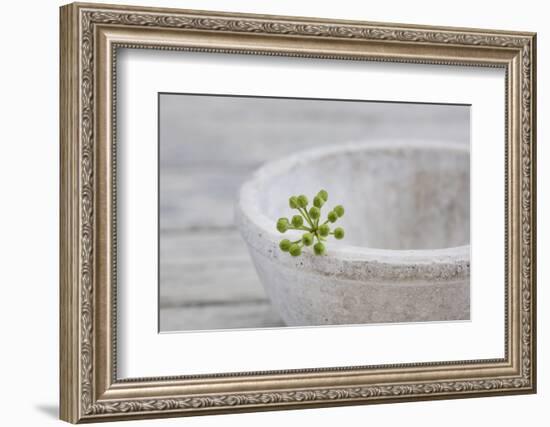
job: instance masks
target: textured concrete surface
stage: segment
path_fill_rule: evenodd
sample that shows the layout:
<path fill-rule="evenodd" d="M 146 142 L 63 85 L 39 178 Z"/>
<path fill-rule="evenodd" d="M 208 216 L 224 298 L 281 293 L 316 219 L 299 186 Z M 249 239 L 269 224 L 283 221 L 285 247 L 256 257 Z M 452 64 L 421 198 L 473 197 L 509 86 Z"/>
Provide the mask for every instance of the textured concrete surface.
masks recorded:
<path fill-rule="evenodd" d="M 469 319 L 470 298 L 469 203 L 469 150 L 465 147 L 433 143 L 410 142 L 403 144 L 350 144 L 307 151 L 265 165 L 242 187 L 237 208 L 237 223 L 248 246 L 259 276 L 272 302 L 287 325 L 353 324 L 358 323 L 453 320 Z M 287 204 L 289 193 L 314 195 L 322 187 L 329 192 L 328 208 L 340 203 L 347 207 L 346 214 L 339 222 L 347 231 L 346 237 L 341 243 L 330 239 L 326 256 L 319 257 L 306 250 L 300 257 L 294 258 L 279 250 L 278 242 L 292 232 L 282 235 L 275 230 L 276 218 L 292 214 Z"/>

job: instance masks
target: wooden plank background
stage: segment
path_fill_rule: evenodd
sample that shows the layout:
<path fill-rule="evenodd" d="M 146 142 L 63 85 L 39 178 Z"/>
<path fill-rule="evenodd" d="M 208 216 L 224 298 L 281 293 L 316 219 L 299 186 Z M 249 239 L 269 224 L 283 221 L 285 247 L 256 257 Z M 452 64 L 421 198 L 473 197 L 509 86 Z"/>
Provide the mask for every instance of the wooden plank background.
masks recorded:
<path fill-rule="evenodd" d="M 463 144 L 469 144 L 469 106 L 332 101 L 169 94 L 161 94 L 159 103 L 160 229 L 160 331 L 171 331 L 272 327 L 283 326 L 282 322 L 270 304 L 249 257 L 246 246 L 234 224 L 234 205 L 239 187 L 253 171 L 267 161 L 312 147 L 356 141 L 398 141 L 414 139 Z"/>

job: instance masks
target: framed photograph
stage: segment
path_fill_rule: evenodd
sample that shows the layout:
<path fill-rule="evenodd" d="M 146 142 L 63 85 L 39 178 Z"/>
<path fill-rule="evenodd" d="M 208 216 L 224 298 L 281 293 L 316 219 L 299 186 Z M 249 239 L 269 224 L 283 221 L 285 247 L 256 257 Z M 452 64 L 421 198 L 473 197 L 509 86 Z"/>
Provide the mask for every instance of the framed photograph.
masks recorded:
<path fill-rule="evenodd" d="M 530 393 L 536 392 L 536 119 L 535 112 L 536 52 L 535 33 L 421 26 L 89 4 L 72 4 L 61 7 L 61 215 L 60 352 L 61 418 L 72 423 L 252 411 Z"/>

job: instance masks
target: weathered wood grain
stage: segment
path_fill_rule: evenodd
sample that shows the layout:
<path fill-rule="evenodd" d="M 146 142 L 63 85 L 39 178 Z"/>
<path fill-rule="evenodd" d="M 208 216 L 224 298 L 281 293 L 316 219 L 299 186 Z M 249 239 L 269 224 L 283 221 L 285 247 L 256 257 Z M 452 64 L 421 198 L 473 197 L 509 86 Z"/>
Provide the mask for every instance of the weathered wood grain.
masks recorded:
<path fill-rule="evenodd" d="M 161 100 L 160 120 L 161 154 L 161 170 L 174 169 L 179 172 L 183 166 L 200 167 L 216 166 L 223 169 L 241 166 L 255 167 L 267 160 L 283 156 L 296 151 L 323 145 L 355 141 L 412 139 L 460 142 L 469 140 L 469 126 L 464 126 L 469 116 L 469 109 L 462 106 L 446 105 L 323 101 L 291 99 L 274 99 L 180 95 L 162 95 Z"/>
<path fill-rule="evenodd" d="M 252 173 L 253 168 L 211 167 L 182 167 L 179 171 L 173 170 L 163 171 L 160 180 L 160 206 L 161 218 L 160 225 L 162 230 L 178 232 L 178 230 L 185 230 L 189 231 L 213 229 L 225 229 L 234 227 L 234 205 L 239 187 L 248 175 Z"/>
<path fill-rule="evenodd" d="M 193 305 L 200 306 L 227 304 L 231 303 L 238 305 L 245 303 L 268 302 L 262 286 L 259 282 L 245 245 L 235 228 L 228 230 L 210 230 L 161 234 L 161 262 L 160 277 L 163 288 L 160 297 L 161 308 Z"/>
<path fill-rule="evenodd" d="M 193 306 L 171 307 L 163 309 L 160 314 L 160 319 L 161 325 L 169 325 L 170 327 L 162 330 L 165 331 L 181 331 L 223 329 L 252 328 L 275 327 L 284 326 L 272 308 L 268 301 L 262 303 L 252 304 L 245 303 L 226 305 Z"/>

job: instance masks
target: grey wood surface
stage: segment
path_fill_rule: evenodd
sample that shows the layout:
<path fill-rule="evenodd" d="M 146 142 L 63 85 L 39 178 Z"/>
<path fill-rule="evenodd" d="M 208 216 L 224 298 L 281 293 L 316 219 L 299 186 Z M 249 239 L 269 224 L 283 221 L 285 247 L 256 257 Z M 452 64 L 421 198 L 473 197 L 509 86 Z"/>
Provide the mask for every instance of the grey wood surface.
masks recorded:
<path fill-rule="evenodd" d="M 173 331 L 271 327 L 283 326 L 282 322 L 272 308 L 251 262 L 245 245 L 234 224 L 233 213 L 238 188 L 255 169 L 265 162 L 303 149 L 352 141 L 420 139 L 464 144 L 469 142 L 469 108 L 464 106 L 298 100 L 165 94 L 160 96 L 160 160 L 160 291 L 160 331 Z"/>

